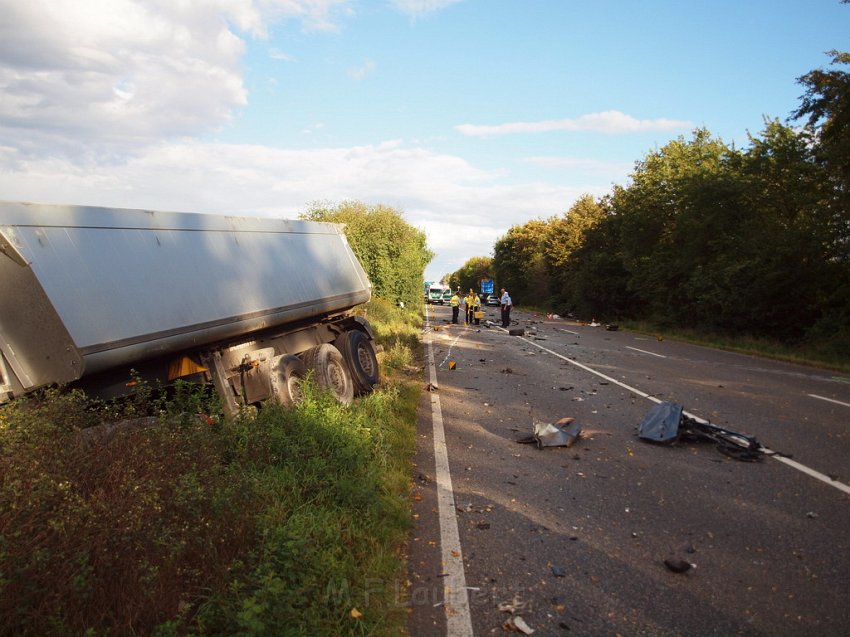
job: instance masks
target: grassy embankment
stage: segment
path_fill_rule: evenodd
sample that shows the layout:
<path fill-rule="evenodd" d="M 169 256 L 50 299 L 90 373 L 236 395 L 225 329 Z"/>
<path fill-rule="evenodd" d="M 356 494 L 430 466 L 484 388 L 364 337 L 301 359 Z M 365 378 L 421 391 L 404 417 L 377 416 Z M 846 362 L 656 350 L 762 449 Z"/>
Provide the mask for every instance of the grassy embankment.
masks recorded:
<path fill-rule="evenodd" d="M 850 374 L 850 360 L 842 350 L 841 343 L 837 346 L 827 341 L 815 343 L 805 343 L 797 345 L 791 345 L 753 336 L 728 336 L 713 334 L 692 330 L 669 328 L 661 328 L 645 323 L 624 322 L 621 326 L 634 331 L 710 347 L 805 365 L 830 369 Z"/>
<path fill-rule="evenodd" d="M 403 548 L 410 522 L 410 468 L 420 382 L 403 371 L 416 357 L 422 319 L 377 300 L 368 305 L 368 314 L 384 352 L 379 355 L 385 380 L 377 391 L 344 408 L 308 385 L 306 401 L 296 409 L 264 408 L 255 416 L 225 422 L 212 399 L 186 385 L 166 402 L 142 392 L 137 402 L 120 406 L 99 404 L 77 393 L 50 392 L 0 408 L 0 634 L 5 635 L 328 635 L 396 635 L 405 624 Z M 152 426 L 119 428 L 107 436 L 84 435 L 83 431 L 109 418 L 131 417 L 152 409 L 159 415 Z"/>

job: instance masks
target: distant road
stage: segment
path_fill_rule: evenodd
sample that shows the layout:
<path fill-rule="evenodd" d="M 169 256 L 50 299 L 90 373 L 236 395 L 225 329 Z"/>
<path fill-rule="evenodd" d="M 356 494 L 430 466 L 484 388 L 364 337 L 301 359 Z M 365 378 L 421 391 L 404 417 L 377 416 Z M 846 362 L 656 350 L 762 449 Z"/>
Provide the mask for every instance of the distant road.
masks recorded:
<path fill-rule="evenodd" d="M 850 629 L 850 612 L 844 600 L 850 585 L 850 498 L 842 489 L 850 485 L 850 379 L 840 374 L 564 321 L 541 321 L 517 311 L 518 325 L 537 329 L 537 334 L 513 338 L 497 327 L 447 325 L 451 310 L 432 306 L 429 334 L 436 390 L 423 397 L 417 465 L 417 527 L 411 549 L 411 633 L 415 636 L 446 634 L 446 614 L 454 634 L 462 634 L 466 613 L 471 635 L 499 634 L 510 613 L 498 610 L 510 606 L 540 635 L 846 635 Z M 638 440 L 635 427 L 653 404 L 652 399 L 678 401 L 692 414 L 732 430 L 754 435 L 766 446 L 792 456 L 795 463 L 827 478 L 825 482 L 773 458 L 755 464 L 731 460 L 705 442 L 662 447 Z M 532 419 L 549 422 L 565 416 L 577 418 L 585 434 L 574 447 L 538 449 L 514 441 L 531 433 Z M 438 506 L 438 486 L 447 482 L 435 465 L 434 425 L 442 427 L 457 545 L 445 551 L 446 506 Z M 662 560 L 675 559 L 697 564 L 685 574 L 672 573 Z M 453 589 L 444 607 L 443 590 L 447 581 L 462 582 L 464 595 Z M 498 307 L 488 313 L 498 323 Z"/>

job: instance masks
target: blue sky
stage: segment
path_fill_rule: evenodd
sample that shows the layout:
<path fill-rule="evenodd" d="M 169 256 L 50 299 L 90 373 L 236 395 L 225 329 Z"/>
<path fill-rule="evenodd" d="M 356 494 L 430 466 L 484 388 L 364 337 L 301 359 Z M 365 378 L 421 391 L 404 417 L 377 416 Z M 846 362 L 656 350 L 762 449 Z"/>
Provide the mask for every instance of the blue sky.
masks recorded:
<path fill-rule="evenodd" d="M 703 126 L 726 141 L 746 146 L 748 132 L 759 133 L 765 116 L 785 119 L 799 102 L 798 76 L 829 63 L 829 49 L 850 50 L 850 5 L 835 0 L 597 1 L 579 0 L 205 0 L 0 0 L 0 199 L 294 217 L 315 202 L 361 201 L 392 206 L 425 232 L 436 257 L 425 273 L 430 280 L 456 270 L 471 256 L 490 256 L 494 241 L 511 226 L 564 213 L 581 194 L 603 195 L 627 180 L 632 167 L 650 151 Z"/>

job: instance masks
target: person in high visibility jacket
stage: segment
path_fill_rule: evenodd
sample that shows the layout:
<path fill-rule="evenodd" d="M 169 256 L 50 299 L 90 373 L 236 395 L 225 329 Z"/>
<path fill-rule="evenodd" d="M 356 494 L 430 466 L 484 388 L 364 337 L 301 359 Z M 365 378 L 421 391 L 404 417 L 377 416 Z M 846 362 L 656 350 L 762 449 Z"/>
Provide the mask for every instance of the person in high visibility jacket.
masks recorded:
<path fill-rule="evenodd" d="M 475 325 L 480 325 L 480 318 L 475 317 L 475 313 L 479 312 L 481 307 L 481 301 L 480 297 L 477 293 L 473 293 L 473 317 Z"/>
<path fill-rule="evenodd" d="M 467 325 L 472 323 L 474 318 L 474 307 L 475 297 L 474 293 L 471 288 L 465 298 L 467 311 L 466 312 L 466 323 Z"/>
<path fill-rule="evenodd" d="M 450 304 L 452 309 L 452 323 L 457 325 L 459 316 L 460 304 L 460 300 L 459 291 L 454 293 L 450 300 Z"/>

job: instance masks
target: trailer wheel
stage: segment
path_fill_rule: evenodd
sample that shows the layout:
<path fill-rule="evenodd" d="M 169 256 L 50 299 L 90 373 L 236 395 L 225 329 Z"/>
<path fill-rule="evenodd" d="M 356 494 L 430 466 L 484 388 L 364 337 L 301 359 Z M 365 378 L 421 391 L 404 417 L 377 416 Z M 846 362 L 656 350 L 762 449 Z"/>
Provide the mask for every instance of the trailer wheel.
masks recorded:
<path fill-rule="evenodd" d="M 271 382 L 274 399 L 284 406 L 290 406 L 300 403 L 303 399 L 303 394 L 301 383 L 307 374 L 307 367 L 301 359 L 293 355 L 281 355 L 274 358 L 272 364 Z"/>
<path fill-rule="evenodd" d="M 358 330 L 351 330 L 342 334 L 336 339 L 334 344 L 340 351 L 349 368 L 354 385 L 355 393 L 360 394 L 369 393 L 380 380 L 380 370 L 373 343 L 366 334 Z"/>
<path fill-rule="evenodd" d="M 306 351 L 302 355 L 303 360 L 307 367 L 314 371 L 316 383 L 320 388 L 331 391 L 339 402 L 343 404 L 348 404 L 353 400 L 354 392 L 354 386 L 346 364 L 341 353 L 334 345 L 326 343 Z"/>

